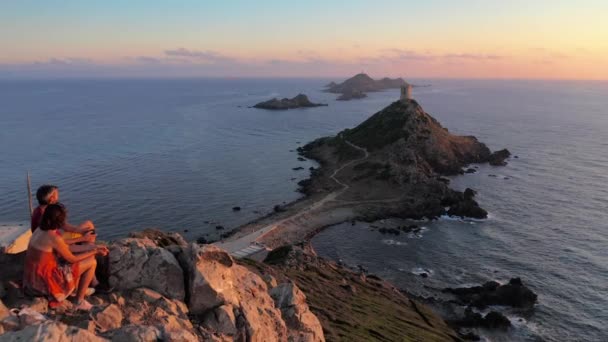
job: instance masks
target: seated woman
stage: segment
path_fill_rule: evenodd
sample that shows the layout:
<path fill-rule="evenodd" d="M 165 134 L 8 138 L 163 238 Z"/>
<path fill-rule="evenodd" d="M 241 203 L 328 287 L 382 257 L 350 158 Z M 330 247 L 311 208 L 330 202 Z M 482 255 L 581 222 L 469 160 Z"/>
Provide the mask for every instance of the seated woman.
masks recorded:
<path fill-rule="evenodd" d="M 24 277 L 24 288 L 33 293 L 48 296 L 59 302 L 64 300 L 77 289 L 76 298 L 76 309 L 88 311 L 92 308 L 91 304 L 84 299 L 88 288 L 95 274 L 96 264 L 95 255 L 108 255 L 108 249 L 104 246 L 97 247 L 93 250 L 77 255 L 72 254 L 69 247 L 62 238 L 55 231 L 65 225 L 67 213 L 64 207 L 59 204 L 51 204 L 46 207 L 39 226 L 32 235 L 26 254 Z M 66 262 L 59 262 L 60 257 Z"/>

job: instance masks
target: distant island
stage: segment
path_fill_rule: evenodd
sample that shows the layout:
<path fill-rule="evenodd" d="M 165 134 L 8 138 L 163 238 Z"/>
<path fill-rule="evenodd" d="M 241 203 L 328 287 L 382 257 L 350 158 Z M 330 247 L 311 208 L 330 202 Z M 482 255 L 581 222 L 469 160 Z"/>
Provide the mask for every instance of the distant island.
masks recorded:
<path fill-rule="evenodd" d="M 359 99 L 367 97 L 367 96 L 368 95 L 363 92 L 358 90 L 354 90 L 354 91 L 345 92 L 336 99 L 338 101 L 346 101 L 354 99 Z"/>
<path fill-rule="evenodd" d="M 376 81 L 366 74 L 364 73 L 360 73 L 338 84 L 331 82 L 326 85 L 326 91 L 331 93 L 342 94 L 338 99 L 342 101 L 354 99 L 358 99 L 366 97 L 366 92 L 375 92 L 390 89 L 400 88 L 403 86 L 407 86 L 408 84 L 404 79 L 400 78 L 391 79 L 386 77 Z"/>
<path fill-rule="evenodd" d="M 305 94 L 299 94 L 292 99 L 284 98 L 280 100 L 276 98 L 267 101 L 261 102 L 253 106 L 255 108 L 273 110 L 283 110 L 301 108 L 317 107 L 322 106 L 327 106 L 327 104 L 312 103 Z"/>

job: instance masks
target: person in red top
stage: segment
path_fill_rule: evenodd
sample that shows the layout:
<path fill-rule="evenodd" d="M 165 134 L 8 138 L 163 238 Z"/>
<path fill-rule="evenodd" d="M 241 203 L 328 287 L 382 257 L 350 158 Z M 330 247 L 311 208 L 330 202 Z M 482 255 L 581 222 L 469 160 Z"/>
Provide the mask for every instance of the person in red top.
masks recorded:
<path fill-rule="evenodd" d="M 59 191 L 58 186 L 46 184 L 39 187 L 36 193 L 36 197 L 39 205 L 33 212 L 31 218 L 31 229 L 33 233 L 39 226 L 46 207 L 50 204 L 56 204 L 59 200 Z M 83 233 L 94 230 L 95 228 L 93 224 L 90 220 L 88 220 L 77 226 L 71 225 L 67 221 L 62 229 L 65 231 L 77 233 Z"/>

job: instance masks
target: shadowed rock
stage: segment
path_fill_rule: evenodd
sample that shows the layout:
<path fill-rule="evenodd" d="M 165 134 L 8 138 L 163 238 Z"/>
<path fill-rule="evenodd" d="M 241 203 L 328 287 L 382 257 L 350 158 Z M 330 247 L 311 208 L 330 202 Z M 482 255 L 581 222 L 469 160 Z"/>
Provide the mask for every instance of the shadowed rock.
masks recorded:
<path fill-rule="evenodd" d="M 531 290 L 523 284 L 520 278 L 512 278 L 508 284 L 502 285 L 494 281 L 487 282 L 481 286 L 477 286 L 466 288 L 447 288 L 442 291 L 453 294 L 464 304 L 480 308 L 484 308 L 491 305 L 501 305 L 519 308 L 528 308 L 533 307 L 537 300 L 537 295 Z"/>

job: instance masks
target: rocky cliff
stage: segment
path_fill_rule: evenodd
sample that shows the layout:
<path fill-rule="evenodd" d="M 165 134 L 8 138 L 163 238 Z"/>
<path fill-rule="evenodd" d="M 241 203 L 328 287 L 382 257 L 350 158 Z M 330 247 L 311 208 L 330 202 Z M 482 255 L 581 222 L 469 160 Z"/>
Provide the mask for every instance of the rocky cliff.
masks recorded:
<path fill-rule="evenodd" d="M 316 316 L 311 312 L 299 288 L 292 283 L 267 283 L 256 273 L 239 264 L 227 253 L 217 247 L 186 242 L 177 234 L 166 234 L 156 231 L 148 231 L 110 244 L 111 282 L 116 291 L 109 295 L 94 295 L 89 299 L 96 306 L 91 313 L 76 312 L 68 300 L 56 308 L 50 308 L 47 299 L 27 297 L 20 290 L 20 278 L 9 279 L 3 272 L 0 299 L 0 341 L 185 341 L 325 341 L 322 327 Z M 2 255 L 2 270 L 23 268 L 22 261 Z M 6 307 L 16 309 L 9 312 Z M 18 271 L 9 274 L 18 275 Z"/>
<path fill-rule="evenodd" d="M 359 203 L 383 201 L 385 205 L 374 208 L 368 206 L 368 212 L 361 214 L 365 217 L 394 216 L 416 218 L 426 217 L 433 218 L 446 214 L 482 218 L 488 214 L 479 207 L 473 198 L 476 193 L 472 190 L 466 193 L 451 190 L 446 184 L 448 180 L 440 176 L 459 174 L 465 166 L 471 163 L 491 162 L 496 165 L 503 163 L 508 154 L 502 151 L 496 154 L 491 153 L 487 146 L 471 136 L 460 136 L 452 134 L 430 115 L 414 100 L 402 100 L 393 103 L 354 128 L 342 131 L 337 136 L 318 139 L 300 149 L 300 153 L 321 163 L 322 168 L 313 172 L 310 180 L 301 183 L 304 192 L 308 194 L 336 189 L 337 185 L 331 175 L 340 170 L 338 176 L 348 187 L 341 196 L 342 199 Z"/>

